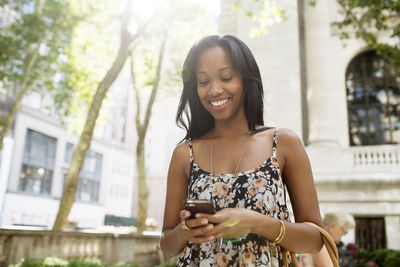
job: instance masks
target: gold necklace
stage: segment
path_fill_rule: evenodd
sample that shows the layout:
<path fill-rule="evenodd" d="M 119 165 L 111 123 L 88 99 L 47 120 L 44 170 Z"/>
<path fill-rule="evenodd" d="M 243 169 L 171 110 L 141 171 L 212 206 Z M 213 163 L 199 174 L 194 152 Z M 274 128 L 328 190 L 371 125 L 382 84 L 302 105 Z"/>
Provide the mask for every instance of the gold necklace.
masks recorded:
<path fill-rule="evenodd" d="M 210 148 L 211 152 L 210 159 L 210 173 L 213 180 L 216 181 L 217 179 L 213 172 L 213 146 L 215 131 L 215 129 L 214 129 L 211 141 Z M 248 135 L 249 137 L 250 131 L 248 131 L 248 132 L 244 137 L 242 143 L 242 149 L 239 160 L 238 161 L 236 167 L 234 171 L 233 177 L 237 176 L 237 170 L 238 168 L 244 153 L 245 148 L 247 140 Z"/>

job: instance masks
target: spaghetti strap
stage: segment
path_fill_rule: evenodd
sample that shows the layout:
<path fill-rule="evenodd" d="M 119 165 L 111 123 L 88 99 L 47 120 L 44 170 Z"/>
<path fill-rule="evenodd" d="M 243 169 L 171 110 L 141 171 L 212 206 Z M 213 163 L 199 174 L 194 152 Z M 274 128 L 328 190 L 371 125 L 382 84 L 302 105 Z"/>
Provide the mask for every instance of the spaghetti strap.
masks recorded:
<path fill-rule="evenodd" d="M 190 177 L 191 177 L 193 172 L 194 158 L 192 143 L 192 141 L 189 137 L 188 142 L 190 154 L 190 166 L 189 175 L 188 180 L 189 178 L 189 185 L 190 183 Z"/>
<path fill-rule="evenodd" d="M 194 161 L 193 150 L 192 146 L 192 142 L 191 139 L 188 139 L 188 143 L 190 152 L 190 164 L 192 165 Z"/>
<path fill-rule="evenodd" d="M 273 141 L 272 157 L 274 161 L 277 161 L 277 152 L 276 154 L 277 146 L 277 142 L 278 132 L 278 128 L 276 128 L 274 132 Z"/>

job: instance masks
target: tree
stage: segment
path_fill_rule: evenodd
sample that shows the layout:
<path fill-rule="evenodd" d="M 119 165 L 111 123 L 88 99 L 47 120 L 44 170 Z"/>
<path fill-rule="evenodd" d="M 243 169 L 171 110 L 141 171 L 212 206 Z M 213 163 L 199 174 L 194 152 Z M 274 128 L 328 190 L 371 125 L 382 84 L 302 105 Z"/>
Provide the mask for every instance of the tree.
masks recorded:
<path fill-rule="evenodd" d="M 79 141 L 74 150 L 69 170 L 67 174 L 63 193 L 56 218 L 53 226 L 53 230 L 60 230 L 64 228 L 67 223 L 69 214 L 75 199 L 80 172 L 83 166 L 84 159 L 88 149 L 89 149 L 95 125 L 104 99 L 108 90 L 119 74 L 131 52 L 133 43 L 136 38 L 141 35 L 146 28 L 151 19 L 146 23 L 138 28 L 140 29 L 134 34 L 129 31 L 129 26 L 131 25 L 132 13 L 132 1 L 126 1 L 126 6 L 121 16 L 120 41 L 119 48 L 115 59 L 111 67 L 98 85 L 92 100 L 90 106 L 85 123 Z"/>
<path fill-rule="evenodd" d="M 369 48 L 374 49 L 398 70 L 400 70 L 400 2 L 396 0 L 337 0 L 341 8 L 339 12 L 343 15 L 343 19 L 332 23 L 339 28 L 339 37 L 344 40 L 354 37 L 363 40 Z M 389 40 L 381 37 L 389 37 Z"/>
<path fill-rule="evenodd" d="M 158 59 L 156 63 L 156 71 L 154 79 L 150 81 L 152 88 L 150 97 L 147 104 L 143 122 L 141 122 L 141 112 L 139 88 L 136 79 L 134 64 L 134 56 L 131 57 L 131 71 L 132 85 L 135 92 L 136 106 L 137 106 L 135 120 L 138 137 L 136 149 L 136 158 L 138 194 L 138 205 L 139 209 L 138 210 L 137 227 L 139 231 L 145 230 L 146 226 L 145 222 L 147 217 L 147 209 L 148 189 L 146 183 L 145 158 L 145 139 L 151 115 L 153 105 L 155 101 L 161 78 L 161 71 L 167 38 L 167 30 L 164 30 L 163 36 L 161 42 Z"/>
<path fill-rule="evenodd" d="M 67 83 L 69 73 L 66 67 L 66 55 L 70 40 L 72 31 L 79 19 L 71 13 L 68 1 L 62 0 L 46 0 L 42 1 L 24 0 L 5 1 L 0 0 L 0 10 L 9 15 L 9 21 L 4 21 L 0 31 L 0 74 L 1 86 L 9 90 L 16 88 L 16 97 L 4 120 L 0 123 L 0 153 L 4 138 L 11 127 L 24 95 L 29 91 L 44 92 L 53 96 L 55 111 L 64 116 L 68 111 L 68 101 L 72 89 Z"/>
<path fill-rule="evenodd" d="M 241 14 L 250 19 L 258 24 L 258 25 L 250 29 L 249 34 L 252 37 L 254 37 L 267 34 L 269 28 L 278 23 L 282 22 L 285 18 L 285 14 L 284 9 L 277 5 L 275 0 L 253 0 L 252 2 L 241 0 L 235 0 L 234 6 Z"/>
<path fill-rule="evenodd" d="M 148 198 L 149 191 L 146 182 L 146 176 L 145 139 L 157 93 L 159 89 L 175 91 L 170 88 L 181 88 L 180 74 L 184 59 L 185 53 L 196 40 L 207 34 L 207 30 L 212 32 L 212 27 L 204 9 L 200 4 L 191 3 L 185 0 L 177 1 L 171 1 L 169 6 L 164 10 L 163 14 L 159 14 L 157 20 L 153 22 L 150 28 L 135 47 L 131 61 L 131 78 L 136 100 L 136 112 L 135 119 L 138 138 L 136 148 L 137 185 L 138 187 L 138 207 L 137 226 L 139 231 L 146 230 L 146 225 Z M 150 92 L 149 100 L 144 108 L 141 107 L 141 93 Z M 170 46 L 167 45 L 167 39 L 170 40 Z M 165 61 L 167 66 L 162 67 Z M 141 110 L 145 111 L 142 117 Z"/>

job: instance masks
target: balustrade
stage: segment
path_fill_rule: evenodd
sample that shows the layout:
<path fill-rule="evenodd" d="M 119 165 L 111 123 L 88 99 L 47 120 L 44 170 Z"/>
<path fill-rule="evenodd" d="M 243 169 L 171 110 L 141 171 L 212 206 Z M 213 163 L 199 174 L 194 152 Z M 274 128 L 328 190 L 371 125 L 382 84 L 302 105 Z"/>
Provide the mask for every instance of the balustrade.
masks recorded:
<path fill-rule="evenodd" d="M 356 166 L 400 166 L 400 146 L 396 145 L 391 146 L 378 146 L 358 147 L 354 147 L 350 149 L 353 154 L 353 164 Z"/>
<path fill-rule="evenodd" d="M 112 263 L 120 261 L 126 261 L 139 263 L 143 266 L 153 266 L 158 264 L 158 259 L 157 248 L 159 240 L 159 235 L 127 234 L 95 233 L 71 232 L 57 232 L 41 230 L 36 231 L 0 229 L 0 267 L 18 263 L 21 259 L 26 258 L 33 260 L 41 260 L 47 257 L 59 257 L 64 259 L 83 258 L 97 258 L 105 262 Z"/>

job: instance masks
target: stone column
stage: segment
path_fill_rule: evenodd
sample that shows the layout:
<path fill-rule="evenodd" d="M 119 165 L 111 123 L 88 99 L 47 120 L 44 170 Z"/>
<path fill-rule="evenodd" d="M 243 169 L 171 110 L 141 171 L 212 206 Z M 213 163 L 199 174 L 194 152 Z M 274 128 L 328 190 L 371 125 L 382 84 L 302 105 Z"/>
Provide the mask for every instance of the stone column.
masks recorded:
<path fill-rule="evenodd" d="M 331 37 L 330 18 L 330 8 L 329 1 L 317 1 L 315 6 L 311 6 L 307 3 L 304 4 L 306 60 L 307 70 L 307 92 L 309 135 L 309 145 L 336 146 L 338 142 L 335 109 L 336 102 L 335 91 L 339 89 L 334 87 L 332 81 L 336 75 L 342 75 L 339 73 L 335 73 L 335 69 L 332 65 Z"/>
<path fill-rule="evenodd" d="M 400 250 L 400 215 L 389 215 L 385 216 L 385 227 L 387 242 L 387 246 L 389 249 Z"/>
<path fill-rule="evenodd" d="M 224 35 L 226 34 L 237 35 L 238 21 L 238 13 L 236 9 L 234 7 L 234 1 L 230 0 L 221 0 L 220 3 L 220 8 L 221 12 L 219 16 L 218 30 L 219 34 Z"/>

